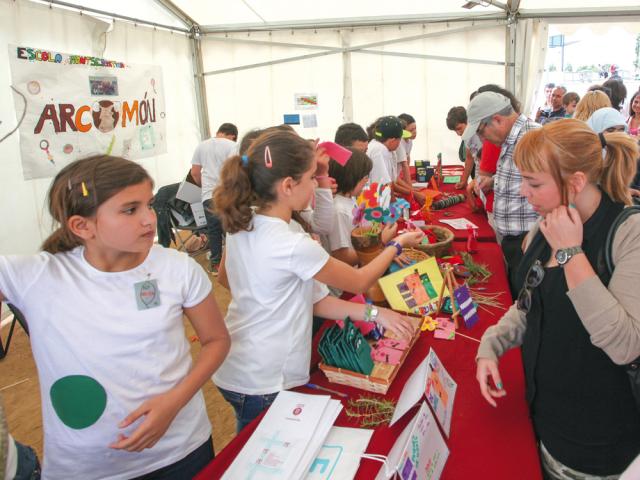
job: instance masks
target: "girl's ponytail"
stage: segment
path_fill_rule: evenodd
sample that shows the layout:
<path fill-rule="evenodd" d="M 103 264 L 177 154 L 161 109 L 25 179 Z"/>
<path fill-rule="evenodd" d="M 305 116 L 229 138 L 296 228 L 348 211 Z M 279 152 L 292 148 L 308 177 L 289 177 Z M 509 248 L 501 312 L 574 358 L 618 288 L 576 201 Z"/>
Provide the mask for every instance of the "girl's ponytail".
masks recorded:
<path fill-rule="evenodd" d="M 69 251 L 82 244 L 79 238 L 72 234 L 67 228 L 59 227 L 48 237 L 44 241 L 41 248 L 44 251 L 53 254 Z"/>
<path fill-rule="evenodd" d="M 601 145 L 605 150 L 604 165 L 599 182 L 603 190 L 615 201 L 627 204 L 631 204 L 631 199 L 629 187 L 635 175 L 637 169 L 638 151 L 638 145 L 636 141 L 625 133 L 605 133 L 599 134 Z"/>
<path fill-rule="evenodd" d="M 250 230 L 251 226 L 252 212 L 251 208 L 253 196 L 251 183 L 248 172 L 248 165 L 243 165 L 249 161 L 246 155 L 241 156 L 237 155 L 227 159 L 224 163 L 221 171 L 219 184 L 213 193 L 213 207 L 216 214 L 221 220 L 224 231 L 232 234 L 242 230 Z"/>
<path fill-rule="evenodd" d="M 241 156 L 231 157 L 225 161 L 222 168 L 218 187 L 213 192 L 214 211 L 221 220 L 225 231 L 232 234 L 244 230 L 250 230 L 253 212 L 252 207 L 262 208 L 277 201 L 275 183 L 289 176 L 298 182 L 303 174 L 310 169 L 314 158 L 314 152 L 311 144 L 296 134 L 278 127 L 264 130 L 251 144 L 246 153 Z"/>

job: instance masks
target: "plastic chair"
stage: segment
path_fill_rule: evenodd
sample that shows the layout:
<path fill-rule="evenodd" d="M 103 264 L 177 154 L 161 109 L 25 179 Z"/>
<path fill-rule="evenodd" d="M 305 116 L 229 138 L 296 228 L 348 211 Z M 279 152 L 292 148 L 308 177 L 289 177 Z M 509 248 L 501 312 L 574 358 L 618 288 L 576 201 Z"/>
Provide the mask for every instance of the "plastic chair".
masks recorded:
<path fill-rule="evenodd" d="M 0 337 L 0 360 L 5 358 L 8 353 L 11 341 L 16 323 L 20 325 L 26 333 L 29 336 L 29 331 L 27 323 L 25 318 L 22 312 L 16 307 L 8 303 L 9 310 L 13 313 L 13 319 L 10 326 L 8 335 L 6 340 L 3 345 Z"/>

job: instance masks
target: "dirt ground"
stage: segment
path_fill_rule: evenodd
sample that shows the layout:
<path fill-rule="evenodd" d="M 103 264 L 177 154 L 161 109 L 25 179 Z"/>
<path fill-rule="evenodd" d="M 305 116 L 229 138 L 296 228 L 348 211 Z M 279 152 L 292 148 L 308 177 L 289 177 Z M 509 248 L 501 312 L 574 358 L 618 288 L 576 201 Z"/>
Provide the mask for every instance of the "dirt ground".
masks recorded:
<path fill-rule="evenodd" d="M 32 446 L 42 459 L 43 447 L 43 435 L 39 386 L 36 367 L 33 359 L 28 336 L 20 327 L 16 326 L 8 354 L 0 363 L 0 400 L 4 405 L 10 432 L 19 442 Z M 216 452 L 220 451 L 235 435 L 235 420 L 232 408 L 223 399 L 211 381 L 204 385 L 203 389 L 208 415 L 212 425 L 214 446 Z M 218 285 L 215 277 L 210 276 L 213 284 L 215 297 L 222 312 L 226 312 L 230 299 L 229 291 Z M 191 326 L 185 318 L 185 331 L 188 339 L 195 335 Z M 200 351 L 200 345 L 197 341 L 192 343 L 191 353 L 194 357 Z M 6 326 L 0 332 L 4 344 L 10 327 Z M 202 264 L 206 261 L 203 254 L 196 259 Z"/>

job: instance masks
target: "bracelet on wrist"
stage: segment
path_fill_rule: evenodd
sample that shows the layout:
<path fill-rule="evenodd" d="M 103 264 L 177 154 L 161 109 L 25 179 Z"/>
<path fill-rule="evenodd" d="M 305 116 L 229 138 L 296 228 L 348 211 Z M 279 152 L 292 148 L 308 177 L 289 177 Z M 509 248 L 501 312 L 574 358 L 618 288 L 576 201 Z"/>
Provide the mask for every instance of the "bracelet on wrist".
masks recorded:
<path fill-rule="evenodd" d="M 391 240 L 385 244 L 385 247 L 395 247 L 396 249 L 396 255 L 394 256 L 398 256 L 402 254 L 403 249 L 401 245 L 396 241 L 395 240 Z"/>

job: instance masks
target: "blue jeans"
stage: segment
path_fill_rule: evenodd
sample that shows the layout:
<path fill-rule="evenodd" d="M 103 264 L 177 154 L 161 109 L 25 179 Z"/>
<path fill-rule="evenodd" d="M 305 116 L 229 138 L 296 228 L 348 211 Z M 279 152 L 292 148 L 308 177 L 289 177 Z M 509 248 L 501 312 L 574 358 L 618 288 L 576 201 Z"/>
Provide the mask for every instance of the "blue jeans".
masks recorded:
<path fill-rule="evenodd" d="M 182 459 L 174 463 L 144 475 L 137 477 L 132 480 L 191 480 L 214 459 L 214 454 L 212 440 L 210 436 L 209 439 L 199 447 L 194 450 Z"/>
<path fill-rule="evenodd" d="M 217 264 L 221 262 L 222 248 L 223 228 L 220 220 L 211 210 L 213 206 L 213 200 L 205 200 L 203 204 L 205 216 L 207 223 L 207 234 L 209 241 L 211 256 L 210 260 L 212 264 Z"/>
<path fill-rule="evenodd" d="M 261 412 L 269 407 L 274 401 L 279 392 L 262 395 L 248 395 L 230 391 L 217 387 L 226 401 L 234 408 L 238 433 L 247 425 L 257 417 L 259 416 Z"/>
<path fill-rule="evenodd" d="M 17 451 L 17 456 L 18 460 L 16 474 L 13 480 L 39 480 L 41 477 L 41 471 L 39 462 L 35 451 L 30 447 L 22 444 L 16 441 L 15 444 Z M 4 471 L 0 473 L 4 475 Z"/>

